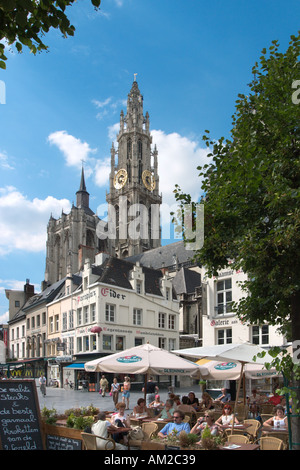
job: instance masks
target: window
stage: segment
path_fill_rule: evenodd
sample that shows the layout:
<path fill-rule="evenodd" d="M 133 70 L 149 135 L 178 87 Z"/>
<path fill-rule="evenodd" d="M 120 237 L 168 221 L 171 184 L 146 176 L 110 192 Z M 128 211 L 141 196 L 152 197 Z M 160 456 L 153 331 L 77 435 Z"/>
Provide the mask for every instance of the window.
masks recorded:
<path fill-rule="evenodd" d="M 125 349 L 124 346 L 124 342 L 125 338 L 120 336 L 117 336 L 116 339 L 116 350 L 119 351 L 123 351 Z"/>
<path fill-rule="evenodd" d="M 90 307 L 86 306 L 84 308 L 84 323 L 88 323 L 89 321 L 89 311 L 88 313 L 89 308 Z"/>
<path fill-rule="evenodd" d="M 219 345 L 224 344 L 228 344 L 232 343 L 232 329 L 230 328 L 226 329 L 221 329 L 217 330 L 217 344 Z"/>
<path fill-rule="evenodd" d="M 159 313 L 158 322 L 158 328 L 165 328 L 165 314 L 163 313 Z"/>
<path fill-rule="evenodd" d="M 136 291 L 138 294 L 142 294 L 141 293 L 142 284 L 141 281 L 137 281 L 136 284 Z"/>
<path fill-rule="evenodd" d="M 110 304 L 106 304 L 105 311 L 105 321 L 110 322 L 114 322 L 115 320 L 115 305 Z"/>
<path fill-rule="evenodd" d="M 142 311 L 143 310 L 134 308 L 133 313 L 133 324 L 139 326 L 143 325 L 142 324 Z"/>
<path fill-rule="evenodd" d="M 73 329 L 74 327 L 74 319 L 73 310 L 70 310 L 69 313 L 69 329 Z"/>
<path fill-rule="evenodd" d="M 166 300 L 170 300 L 170 288 L 166 288 Z"/>
<path fill-rule="evenodd" d="M 228 279 L 220 281 L 217 282 L 217 305 L 216 310 L 218 315 L 220 315 L 231 312 L 232 306 L 232 282 L 231 278 Z"/>
<path fill-rule="evenodd" d="M 54 331 L 54 321 L 53 317 L 50 317 L 49 322 L 50 323 L 49 326 L 50 333 L 53 333 Z"/>
<path fill-rule="evenodd" d="M 77 352 L 82 351 L 82 337 L 78 337 L 77 340 Z"/>
<path fill-rule="evenodd" d="M 55 315 L 55 331 L 59 331 L 59 315 Z"/>
<path fill-rule="evenodd" d="M 17 307 L 15 308 L 20 307 L 20 301 L 19 300 L 15 300 L 15 307 Z"/>
<path fill-rule="evenodd" d="M 176 320 L 175 315 L 169 315 L 169 326 L 168 324 L 169 329 L 170 329 L 174 330 L 175 328 L 175 322 Z"/>
<path fill-rule="evenodd" d="M 91 322 L 95 322 L 96 320 L 96 304 L 92 304 L 90 308 L 91 310 Z"/>
<path fill-rule="evenodd" d="M 269 327 L 268 325 L 264 325 L 260 326 L 256 325 L 252 327 L 252 343 L 257 345 L 262 344 L 262 345 L 270 343 L 269 342 Z"/>
<path fill-rule="evenodd" d="M 81 325 L 82 323 L 82 310 L 80 307 L 77 311 L 77 325 Z"/>
<path fill-rule="evenodd" d="M 175 350 L 176 348 L 176 339 L 170 338 L 169 339 L 169 351 Z"/>
<path fill-rule="evenodd" d="M 159 338 L 159 348 L 164 349 L 166 349 L 166 338 L 160 337 Z"/>
<path fill-rule="evenodd" d="M 92 349 L 93 351 L 97 349 L 97 339 L 96 335 L 91 335 L 91 343 Z"/>
<path fill-rule="evenodd" d="M 63 312 L 62 317 L 62 329 L 63 331 L 67 330 L 67 312 Z"/>
<path fill-rule="evenodd" d="M 103 350 L 112 350 L 112 336 L 107 335 L 103 335 L 102 339 L 103 343 L 102 342 L 103 346 Z"/>
<path fill-rule="evenodd" d="M 135 338 L 134 341 L 134 346 L 139 346 L 143 344 L 143 338 Z"/>

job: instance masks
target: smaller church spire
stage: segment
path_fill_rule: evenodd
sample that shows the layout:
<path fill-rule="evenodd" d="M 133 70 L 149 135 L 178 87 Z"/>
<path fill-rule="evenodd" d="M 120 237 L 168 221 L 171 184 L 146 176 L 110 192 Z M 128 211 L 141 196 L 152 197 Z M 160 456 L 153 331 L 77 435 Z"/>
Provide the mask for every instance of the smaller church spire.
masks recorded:
<path fill-rule="evenodd" d="M 84 174 L 84 169 L 82 165 L 81 180 L 79 189 L 76 193 L 76 204 L 77 208 L 89 208 L 89 194 L 86 189 L 85 179 Z"/>
<path fill-rule="evenodd" d="M 81 179 L 79 191 L 86 191 L 85 179 L 84 174 L 84 169 L 82 165 Z"/>

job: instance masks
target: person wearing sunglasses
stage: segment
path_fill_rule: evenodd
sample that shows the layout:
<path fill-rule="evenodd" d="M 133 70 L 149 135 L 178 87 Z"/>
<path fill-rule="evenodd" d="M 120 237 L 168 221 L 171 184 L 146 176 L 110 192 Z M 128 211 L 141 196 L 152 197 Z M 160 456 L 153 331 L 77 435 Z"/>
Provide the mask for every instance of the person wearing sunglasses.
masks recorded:
<path fill-rule="evenodd" d="M 189 423 L 183 422 L 185 415 L 181 410 L 175 410 L 173 416 L 173 422 L 170 422 L 165 425 L 158 434 L 158 437 L 163 438 L 172 433 L 175 431 L 177 432 L 177 435 L 179 435 L 181 431 L 185 431 L 186 433 L 190 433 L 190 427 Z"/>
<path fill-rule="evenodd" d="M 197 421 L 193 428 L 191 429 L 191 433 L 196 434 L 200 434 L 201 436 L 204 429 L 209 428 L 211 432 L 212 436 L 217 436 L 219 432 L 218 427 L 215 423 L 214 412 L 213 410 L 207 410 L 204 415 L 204 417 L 200 417 Z"/>

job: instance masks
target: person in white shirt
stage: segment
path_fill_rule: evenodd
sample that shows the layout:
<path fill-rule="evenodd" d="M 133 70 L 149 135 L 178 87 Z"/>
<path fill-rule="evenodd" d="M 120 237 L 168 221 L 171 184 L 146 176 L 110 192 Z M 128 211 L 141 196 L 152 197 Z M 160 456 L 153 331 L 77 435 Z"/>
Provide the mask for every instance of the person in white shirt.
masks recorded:
<path fill-rule="evenodd" d="M 105 439 L 96 438 L 97 446 L 98 450 L 111 450 L 113 447 L 113 443 L 105 440 L 109 438 L 108 431 L 113 431 L 118 429 L 110 423 L 110 422 L 106 420 L 106 415 L 103 411 L 97 414 L 97 421 L 92 426 L 91 430 L 94 435 L 101 437 Z M 115 450 L 127 450 L 127 447 L 119 443 L 115 443 Z"/>

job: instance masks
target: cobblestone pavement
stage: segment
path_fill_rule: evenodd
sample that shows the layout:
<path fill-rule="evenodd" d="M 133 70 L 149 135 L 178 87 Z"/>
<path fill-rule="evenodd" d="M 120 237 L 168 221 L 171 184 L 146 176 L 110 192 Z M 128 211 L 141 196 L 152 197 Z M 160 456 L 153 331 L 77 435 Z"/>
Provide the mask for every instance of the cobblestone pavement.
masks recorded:
<path fill-rule="evenodd" d="M 103 397 L 97 392 L 92 392 L 77 390 L 76 391 L 68 389 L 60 388 L 47 387 L 45 397 L 43 397 L 38 385 L 37 388 L 37 392 L 41 410 L 44 406 L 49 409 L 55 408 L 58 413 L 62 413 L 66 410 L 75 407 L 87 406 L 92 405 L 98 408 L 102 411 L 110 411 L 114 410 L 114 406 L 112 398 L 108 393 Z M 136 404 L 138 399 L 144 396 L 143 391 L 131 391 L 130 397 L 129 410 L 133 411 L 133 408 Z M 181 396 L 187 395 L 189 391 L 193 390 L 198 398 L 200 394 L 198 385 L 187 388 L 176 388 L 175 393 Z M 162 389 L 158 392 L 163 402 L 168 398 L 168 389 Z M 119 397 L 119 401 L 122 401 L 122 396 L 120 392 Z"/>

